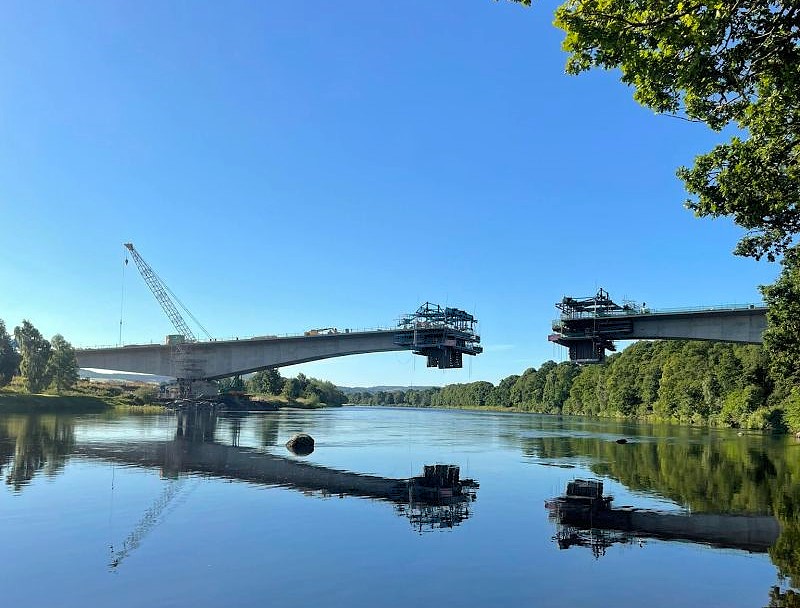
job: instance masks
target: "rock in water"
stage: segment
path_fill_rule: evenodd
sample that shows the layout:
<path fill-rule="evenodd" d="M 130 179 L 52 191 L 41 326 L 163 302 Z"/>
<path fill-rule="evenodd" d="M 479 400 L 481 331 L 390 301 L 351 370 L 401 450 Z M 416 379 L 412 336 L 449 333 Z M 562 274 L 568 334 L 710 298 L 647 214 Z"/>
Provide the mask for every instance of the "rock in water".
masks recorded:
<path fill-rule="evenodd" d="M 300 433 L 293 436 L 286 444 L 287 449 L 293 453 L 302 456 L 310 454 L 314 451 L 314 447 L 315 443 L 313 438 L 309 435 L 304 433 Z"/>
<path fill-rule="evenodd" d="M 617 439 L 616 442 L 618 444 L 627 444 L 628 442 L 628 440 L 624 438 L 619 438 L 621 439 Z"/>

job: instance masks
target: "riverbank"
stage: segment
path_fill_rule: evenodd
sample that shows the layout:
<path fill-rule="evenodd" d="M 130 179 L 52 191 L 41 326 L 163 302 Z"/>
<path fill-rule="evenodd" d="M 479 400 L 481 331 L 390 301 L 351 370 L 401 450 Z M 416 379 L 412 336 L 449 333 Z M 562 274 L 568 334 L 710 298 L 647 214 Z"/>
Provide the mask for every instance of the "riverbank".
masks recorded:
<path fill-rule="evenodd" d="M 0 412 L 15 413 L 41 412 L 52 413 L 90 413 L 111 410 L 156 412 L 166 409 L 155 401 L 155 391 L 150 385 L 136 384 L 103 384 L 81 381 L 72 389 L 62 394 L 52 394 L 48 393 L 32 394 L 26 392 L 21 382 L 16 380 L 0 390 Z"/>
<path fill-rule="evenodd" d="M 110 410 L 153 413 L 172 409 L 181 403 L 192 403 L 191 399 L 167 404 L 143 399 L 132 391 L 126 391 L 116 387 L 92 387 L 90 391 L 83 387 L 62 395 L 48 394 L 30 394 L 6 387 L 0 390 L 0 413 L 90 413 Z M 241 396 L 221 396 L 208 402 L 217 404 L 227 411 L 276 411 L 280 409 L 294 409 L 311 410 L 332 407 L 340 407 L 305 398 L 290 399 L 283 396 Z"/>
<path fill-rule="evenodd" d="M 786 435 L 795 433 L 786 427 L 768 428 L 750 428 L 736 427 L 713 420 L 666 418 L 653 415 L 641 416 L 577 414 L 565 412 L 558 413 L 526 409 L 514 406 L 474 405 L 421 405 L 404 403 L 388 404 L 381 404 L 347 403 L 343 405 L 355 407 L 386 408 L 415 409 L 445 411 L 449 410 L 492 413 L 526 414 L 530 415 L 551 417 L 557 419 L 587 419 L 601 422 L 683 427 L 699 429 L 723 429 L 736 430 L 750 434 L 777 435 Z"/>
<path fill-rule="evenodd" d="M 263 395 L 259 394 L 253 395 L 247 393 L 239 395 L 220 395 L 217 399 L 224 409 L 228 411 L 275 411 L 281 409 L 297 409 L 310 410 L 341 406 L 337 404 L 329 405 L 316 399 L 300 397 L 296 398 L 289 398 L 283 395 Z"/>
<path fill-rule="evenodd" d="M 72 413 L 78 413 L 98 411 L 103 411 L 115 407 L 115 405 L 97 397 L 70 395 L 66 396 L 62 395 L 30 394 L 0 393 L 0 412 L 17 413 L 62 411 Z"/>

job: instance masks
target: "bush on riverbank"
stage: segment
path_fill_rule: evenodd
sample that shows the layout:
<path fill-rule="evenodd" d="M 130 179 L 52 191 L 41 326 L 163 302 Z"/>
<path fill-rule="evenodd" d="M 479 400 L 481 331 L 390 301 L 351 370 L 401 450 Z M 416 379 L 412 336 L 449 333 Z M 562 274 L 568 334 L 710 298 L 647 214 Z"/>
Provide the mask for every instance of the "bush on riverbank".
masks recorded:
<path fill-rule="evenodd" d="M 269 369 L 254 374 L 244 383 L 247 393 L 259 399 L 272 398 L 282 400 L 284 406 L 311 408 L 326 406 L 340 406 L 345 403 L 347 399 L 346 395 L 330 382 L 308 377 L 301 373 L 296 378 L 283 378 L 277 369 Z"/>

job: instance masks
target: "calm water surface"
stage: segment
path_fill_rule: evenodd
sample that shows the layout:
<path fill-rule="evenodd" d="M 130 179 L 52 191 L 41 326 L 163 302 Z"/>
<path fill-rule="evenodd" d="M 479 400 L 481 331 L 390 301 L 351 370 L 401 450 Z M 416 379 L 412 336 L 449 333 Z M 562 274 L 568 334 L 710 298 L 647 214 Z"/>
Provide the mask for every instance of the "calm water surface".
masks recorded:
<path fill-rule="evenodd" d="M 548 606 L 796 606 L 786 594 L 800 579 L 800 445 L 795 440 L 677 427 L 608 423 L 582 419 L 494 413 L 357 407 L 312 411 L 286 411 L 248 415 L 54 416 L 0 415 L 0 586 L 5 606 L 278 606 L 299 605 L 364 606 L 493 606 L 502 604 Z M 726 540 L 716 546 L 680 531 L 657 538 L 646 530 L 587 530 L 561 525 L 549 517 L 544 502 L 563 493 L 568 482 L 576 478 L 600 478 L 617 506 L 631 505 L 684 516 L 688 530 L 704 514 L 747 516 L 758 525 L 777 521 L 775 538 L 761 548 L 758 530 L 749 538 L 724 517 L 715 519 Z M 412 503 L 388 491 L 433 463 L 455 464 L 479 485 L 470 501 L 441 505 Z M 290 454 L 283 444 L 296 432 L 307 432 L 316 438 L 316 451 L 303 458 Z"/>

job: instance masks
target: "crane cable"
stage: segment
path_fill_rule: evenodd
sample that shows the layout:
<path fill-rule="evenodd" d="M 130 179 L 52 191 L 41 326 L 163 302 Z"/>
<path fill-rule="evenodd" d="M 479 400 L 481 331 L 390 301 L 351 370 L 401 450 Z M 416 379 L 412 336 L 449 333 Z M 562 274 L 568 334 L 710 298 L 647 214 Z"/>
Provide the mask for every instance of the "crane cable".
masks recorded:
<path fill-rule="evenodd" d="M 203 331 L 209 340 L 213 339 L 209 331 L 204 327 L 184 304 L 180 300 L 168 286 L 167 284 L 162 282 L 164 288 L 175 301 L 184 311 L 199 327 Z M 161 281 L 160 277 L 154 272 L 159 279 Z"/>
<path fill-rule="evenodd" d="M 127 253 L 124 258 L 124 261 L 122 269 L 122 278 L 121 293 L 120 310 L 119 333 L 118 346 L 122 346 L 123 332 L 123 315 L 124 307 L 125 285 L 125 270 L 128 264 L 128 258 Z"/>

